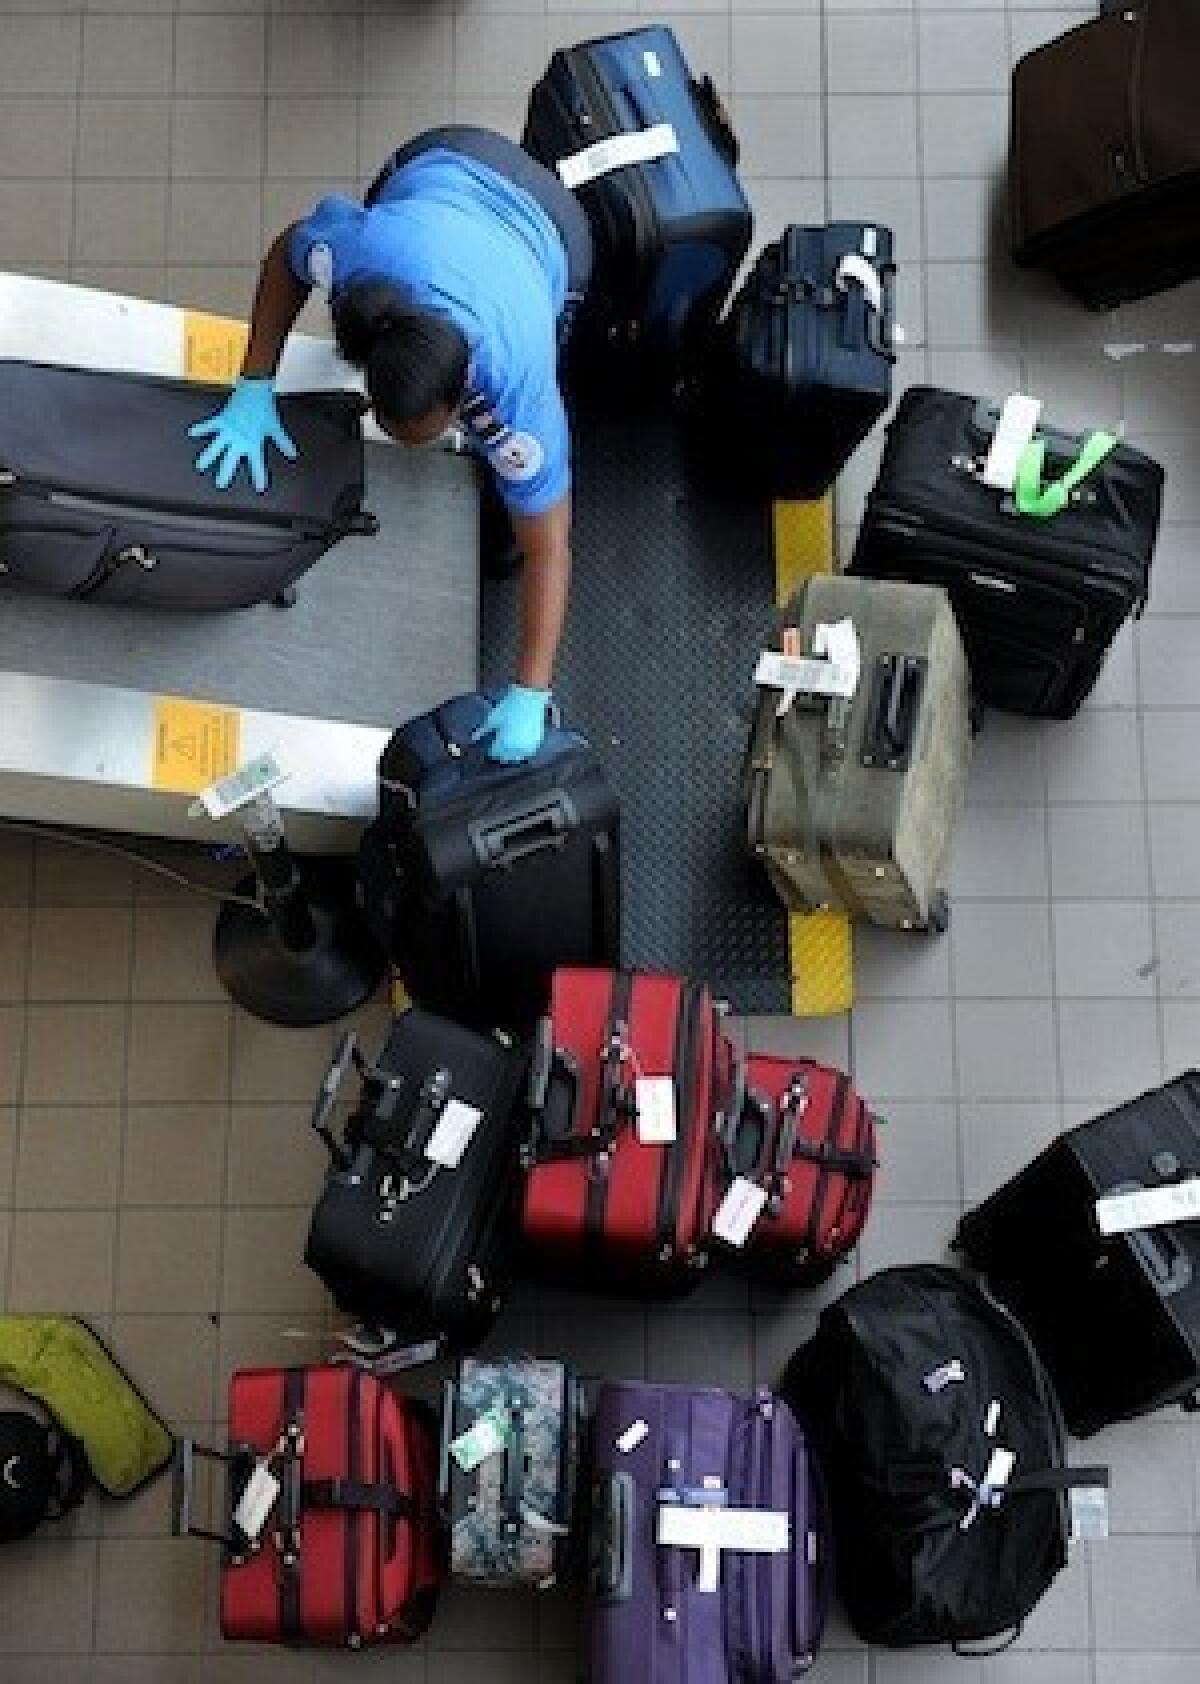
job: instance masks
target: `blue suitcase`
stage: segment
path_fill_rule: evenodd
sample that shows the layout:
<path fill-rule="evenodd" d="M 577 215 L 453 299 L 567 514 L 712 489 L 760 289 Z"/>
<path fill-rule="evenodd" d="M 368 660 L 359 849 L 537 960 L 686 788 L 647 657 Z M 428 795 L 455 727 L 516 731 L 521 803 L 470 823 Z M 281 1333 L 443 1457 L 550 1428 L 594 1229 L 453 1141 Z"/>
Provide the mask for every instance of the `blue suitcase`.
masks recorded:
<path fill-rule="evenodd" d="M 556 51 L 546 74 L 532 91 L 523 146 L 576 190 L 591 223 L 595 245 L 594 277 L 574 331 L 573 354 L 584 358 L 616 343 L 637 351 L 639 367 L 676 369 L 698 351 L 721 308 L 751 239 L 752 214 L 736 174 L 737 144 L 711 80 L 693 78 L 671 29 L 657 25 Z M 662 154 L 631 163 L 614 162 L 612 140 Z"/>
<path fill-rule="evenodd" d="M 392 736 L 379 765 L 379 818 L 364 832 L 359 852 L 359 893 L 367 920 L 418 1005 L 473 1027 L 528 1034 L 547 1008 L 551 972 L 562 964 L 616 965 L 619 940 L 618 806 L 598 758 L 582 735 L 551 725 L 535 758 L 515 767 L 488 760 L 485 743 L 471 742 L 495 698 L 469 693 L 407 723 Z"/>

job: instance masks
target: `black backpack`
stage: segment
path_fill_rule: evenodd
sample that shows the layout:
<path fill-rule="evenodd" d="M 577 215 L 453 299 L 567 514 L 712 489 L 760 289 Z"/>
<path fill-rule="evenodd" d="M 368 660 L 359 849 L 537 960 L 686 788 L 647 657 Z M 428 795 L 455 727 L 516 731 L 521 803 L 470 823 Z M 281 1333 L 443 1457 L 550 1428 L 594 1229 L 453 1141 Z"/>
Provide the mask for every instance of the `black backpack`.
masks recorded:
<path fill-rule="evenodd" d="M 91 1475 L 80 1443 L 56 1427 L 45 1425 L 33 1415 L 21 1410 L 4 1410 L 0 1412 L 0 1542 L 13 1541 L 30 1535 L 44 1519 L 58 1519 L 82 1501 Z"/>
<path fill-rule="evenodd" d="M 1066 1468 L 1062 1418 L 1048 1377 L 1020 1325 L 969 1278 L 950 1268 L 923 1265 L 885 1270 L 852 1289 L 821 1314 L 816 1336 L 795 1355 L 784 1379 L 783 1393 L 807 1420 L 825 1460 L 838 1548 L 839 1589 L 852 1625 L 864 1641 L 892 1646 L 1016 1637 L 1023 1622 L 1067 1560 L 1070 1486 L 1107 1487 L 1107 1468 Z"/>

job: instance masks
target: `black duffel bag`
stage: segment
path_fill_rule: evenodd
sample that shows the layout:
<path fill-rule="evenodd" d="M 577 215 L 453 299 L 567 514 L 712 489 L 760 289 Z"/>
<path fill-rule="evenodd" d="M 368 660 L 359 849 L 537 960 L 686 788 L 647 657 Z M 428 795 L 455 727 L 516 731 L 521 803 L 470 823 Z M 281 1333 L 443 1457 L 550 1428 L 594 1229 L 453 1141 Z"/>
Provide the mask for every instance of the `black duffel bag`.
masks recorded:
<path fill-rule="evenodd" d="M 21 1409 L 0 1410 L 0 1542 L 10 1542 L 30 1536 L 45 1519 L 59 1519 L 82 1501 L 91 1477 L 82 1445 L 56 1427 L 45 1424 L 32 1413 Z"/>
<path fill-rule="evenodd" d="M 966 1276 L 946 1267 L 924 1265 L 887 1269 L 853 1288 L 822 1312 L 815 1337 L 795 1355 L 784 1379 L 783 1394 L 807 1419 L 829 1478 L 837 1544 L 839 1590 L 854 1630 L 866 1642 L 892 1646 L 976 1642 L 1019 1633 L 1022 1623 L 1066 1563 L 1071 1504 L 1079 1503 L 1080 1528 L 1103 1502 L 1107 1468 L 1067 1468 L 1061 1415 L 1048 1377 L 1020 1325 Z"/>

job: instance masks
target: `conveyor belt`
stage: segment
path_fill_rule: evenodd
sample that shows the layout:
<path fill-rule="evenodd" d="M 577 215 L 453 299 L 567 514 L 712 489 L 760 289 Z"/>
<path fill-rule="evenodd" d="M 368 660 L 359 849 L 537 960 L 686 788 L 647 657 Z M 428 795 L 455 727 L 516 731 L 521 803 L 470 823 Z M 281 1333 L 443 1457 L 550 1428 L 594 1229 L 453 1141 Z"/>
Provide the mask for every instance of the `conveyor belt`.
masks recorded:
<path fill-rule="evenodd" d="M 751 675 L 773 613 L 775 578 L 769 510 L 717 500 L 691 481 L 676 426 L 669 414 L 628 416 L 587 413 L 576 420 L 575 569 L 570 621 L 555 688 L 567 721 L 585 731 L 601 751 L 622 803 L 623 962 L 672 969 L 708 978 L 739 1012 L 788 1012 L 791 1002 L 787 916 L 744 849 L 737 785 L 753 707 Z M 517 588 L 510 582 L 484 585 L 481 669 L 485 683 L 503 683 L 511 674 Z"/>

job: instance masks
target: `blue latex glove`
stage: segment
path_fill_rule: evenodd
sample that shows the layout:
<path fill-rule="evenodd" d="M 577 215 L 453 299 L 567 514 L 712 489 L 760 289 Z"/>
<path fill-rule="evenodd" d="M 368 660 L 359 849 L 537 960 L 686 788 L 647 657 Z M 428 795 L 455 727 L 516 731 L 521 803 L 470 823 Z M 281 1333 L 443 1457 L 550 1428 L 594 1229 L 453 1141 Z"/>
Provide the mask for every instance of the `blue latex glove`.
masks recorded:
<path fill-rule="evenodd" d="M 548 690 L 533 689 L 512 683 L 490 710 L 482 725 L 473 734 L 473 742 L 492 735 L 487 758 L 507 764 L 517 764 L 531 759 L 541 746 L 545 735 L 547 709 L 552 693 Z"/>
<path fill-rule="evenodd" d="M 262 495 L 267 489 L 266 444 L 271 441 L 287 460 L 296 460 L 297 446 L 284 428 L 276 405 L 273 380 L 269 378 L 242 378 L 237 381 L 226 403 L 213 416 L 190 427 L 188 436 L 194 439 L 210 438 L 210 442 L 195 460 L 196 472 L 204 474 L 217 464 L 215 482 L 218 489 L 225 490 L 231 485 L 241 464 L 245 462 L 255 491 Z"/>

